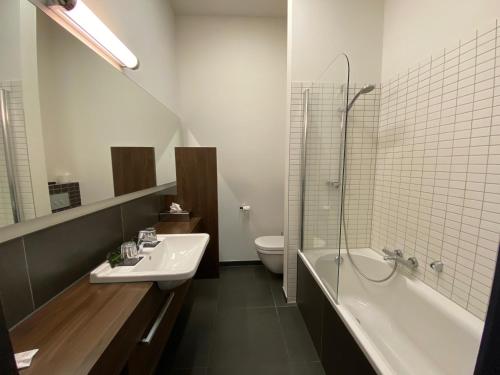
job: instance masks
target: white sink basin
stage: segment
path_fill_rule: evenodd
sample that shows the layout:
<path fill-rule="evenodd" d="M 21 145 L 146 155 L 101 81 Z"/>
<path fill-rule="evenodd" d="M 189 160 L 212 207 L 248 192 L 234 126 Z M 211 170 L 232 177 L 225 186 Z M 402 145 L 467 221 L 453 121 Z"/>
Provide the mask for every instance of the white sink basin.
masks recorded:
<path fill-rule="evenodd" d="M 103 263 L 90 273 L 90 283 L 97 283 L 133 282 L 148 281 L 153 281 L 157 282 L 160 288 L 165 290 L 172 289 L 192 278 L 195 274 L 205 250 L 209 240 L 209 234 L 197 234 L 158 235 L 158 240 L 162 242 L 153 248 L 143 250 L 139 256 L 144 257 L 134 266 L 116 266 L 113 269 L 107 261 Z"/>

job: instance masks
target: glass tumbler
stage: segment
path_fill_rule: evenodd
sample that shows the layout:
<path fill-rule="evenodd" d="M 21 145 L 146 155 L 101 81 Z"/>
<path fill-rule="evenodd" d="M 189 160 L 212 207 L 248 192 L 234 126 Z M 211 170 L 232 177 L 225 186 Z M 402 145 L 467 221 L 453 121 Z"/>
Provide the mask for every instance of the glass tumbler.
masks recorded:
<path fill-rule="evenodd" d="M 140 244 L 147 243 L 152 243 L 156 242 L 157 238 L 156 232 L 155 228 L 147 228 L 145 229 L 140 231 L 138 239 Z"/>
<path fill-rule="evenodd" d="M 138 251 L 136 243 L 132 241 L 128 241 L 130 242 L 126 242 L 121 245 L 121 255 L 124 260 L 130 259 L 134 259 L 138 258 Z"/>

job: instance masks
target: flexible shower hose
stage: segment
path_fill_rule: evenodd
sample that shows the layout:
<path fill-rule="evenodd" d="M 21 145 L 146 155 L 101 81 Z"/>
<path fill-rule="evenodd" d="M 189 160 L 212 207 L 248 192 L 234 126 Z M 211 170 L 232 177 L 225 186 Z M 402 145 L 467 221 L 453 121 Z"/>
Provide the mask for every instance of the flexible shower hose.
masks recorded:
<path fill-rule="evenodd" d="M 363 277 L 371 282 L 380 283 L 384 282 L 388 280 L 393 276 L 396 271 L 398 265 L 397 262 L 394 262 L 394 265 L 392 270 L 389 275 L 383 278 L 379 279 L 377 279 L 371 278 L 364 273 L 357 265 L 351 255 L 350 250 L 348 244 L 347 231 L 345 221 L 345 216 L 343 212 L 342 214 L 342 224 L 344 228 L 344 236 L 346 248 L 346 250 L 348 257 L 356 271 Z"/>
<path fill-rule="evenodd" d="M 399 264 L 395 260 L 393 268 L 389 275 L 383 278 L 379 279 L 375 279 L 368 276 L 362 271 L 355 262 L 351 255 L 350 250 L 348 245 L 348 241 L 347 228 L 345 218 L 345 211 L 342 206 L 341 211 L 341 224 L 344 228 L 344 236 L 345 244 L 347 255 L 350 261 L 355 269 L 361 276 L 370 281 L 376 283 L 381 283 L 386 281 L 390 279 L 395 273 Z M 345 182 L 347 178 L 346 168 L 345 170 L 346 153 L 345 151 L 346 147 L 344 147 L 344 162 L 342 183 L 341 200 L 343 206 L 345 199 Z M 345 137 L 348 129 L 344 128 L 344 137 Z M 343 117 L 343 121 L 345 121 Z"/>

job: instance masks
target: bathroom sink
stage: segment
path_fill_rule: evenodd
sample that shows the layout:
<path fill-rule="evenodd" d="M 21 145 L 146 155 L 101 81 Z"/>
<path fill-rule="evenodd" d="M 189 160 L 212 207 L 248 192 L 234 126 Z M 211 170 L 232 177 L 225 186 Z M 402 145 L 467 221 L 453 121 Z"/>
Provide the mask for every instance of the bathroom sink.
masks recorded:
<path fill-rule="evenodd" d="M 140 254 L 141 259 L 135 266 L 115 266 L 113 269 L 107 261 L 103 263 L 90 273 L 90 283 L 107 283 L 152 281 L 157 282 L 160 289 L 168 290 L 176 287 L 193 277 L 196 272 L 209 240 L 209 234 L 192 234 L 158 235 L 159 244 L 153 248 L 145 248 Z"/>

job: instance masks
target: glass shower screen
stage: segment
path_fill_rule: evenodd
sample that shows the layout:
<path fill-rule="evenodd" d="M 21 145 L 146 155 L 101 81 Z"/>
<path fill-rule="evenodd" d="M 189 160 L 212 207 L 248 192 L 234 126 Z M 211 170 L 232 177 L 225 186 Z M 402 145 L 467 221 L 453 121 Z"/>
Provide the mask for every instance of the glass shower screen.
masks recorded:
<path fill-rule="evenodd" d="M 345 126 L 349 84 L 349 60 L 345 54 L 341 54 L 332 61 L 317 81 L 309 82 L 302 82 L 302 99 L 304 123 L 304 129 L 302 142 L 301 179 L 301 235 L 300 248 L 313 267 L 327 267 L 316 274 L 325 275 L 324 284 L 328 287 L 332 297 L 337 300 L 338 289 L 340 249 L 341 245 L 341 218 L 342 179 L 344 161 L 343 130 Z"/>

